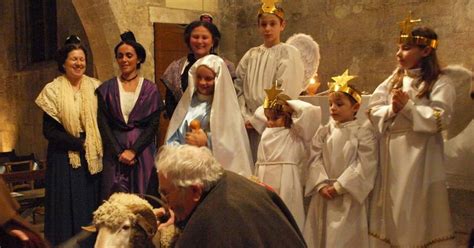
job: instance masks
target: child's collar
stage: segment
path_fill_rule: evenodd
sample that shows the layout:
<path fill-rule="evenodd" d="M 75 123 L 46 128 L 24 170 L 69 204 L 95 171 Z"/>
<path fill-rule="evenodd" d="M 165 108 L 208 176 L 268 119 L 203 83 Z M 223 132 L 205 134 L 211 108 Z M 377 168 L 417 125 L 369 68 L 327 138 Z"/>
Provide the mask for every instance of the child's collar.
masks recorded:
<path fill-rule="evenodd" d="M 196 95 L 197 99 L 201 102 L 212 102 L 213 98 L 213 95 L 206 95 L 200 94 L 200 93 L 196 91 Z"/>
<path fill-rule="evenodd" d="M 421 77 L 422 72 L 421 69 L 422 68 L 416 68 L 412 69 L 406 69 L 404 72 L 405 75 L 412 78 L 417 78 Z"/>

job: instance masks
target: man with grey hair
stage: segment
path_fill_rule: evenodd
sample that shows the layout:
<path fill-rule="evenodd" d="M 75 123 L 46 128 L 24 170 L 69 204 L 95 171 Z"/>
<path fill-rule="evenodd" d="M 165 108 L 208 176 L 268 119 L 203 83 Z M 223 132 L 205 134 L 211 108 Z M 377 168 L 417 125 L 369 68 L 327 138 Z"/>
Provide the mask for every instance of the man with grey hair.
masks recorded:
<path fill-rule="evenodd" d="M 244 177 L 229 171 L 225 171 L 213 156 L 210 150 L 204 147 L 198 147 L 187 145 L 162 147 L 156 160 L 160 184 L 159 189 L 161 195 L 175 215 L 176 225 L 182 230 L 175 247 L 306 247 L 304 240 L 291 214 L 277 194 L 262 186 Z"/>

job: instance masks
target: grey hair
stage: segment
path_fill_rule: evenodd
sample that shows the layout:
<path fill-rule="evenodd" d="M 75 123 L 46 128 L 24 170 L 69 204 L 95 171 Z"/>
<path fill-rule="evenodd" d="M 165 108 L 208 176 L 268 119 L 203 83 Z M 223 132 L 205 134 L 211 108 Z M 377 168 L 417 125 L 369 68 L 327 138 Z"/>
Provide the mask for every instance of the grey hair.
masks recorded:
<path fill-rule="evenodd" d="M 214 157 L 209 149 L 205 147 L 199 147 L 188 145 L 182 145 L 176 146 L 168 145 L 161 147 L 158 155 L 155 161 L 155 165 L 158 171 L 167 178 L 169 178 L 174 185 L 180 187 L 187 187 L 193 185 L 202 185 L 204 191 L 208 191 L 222 176 L 224 172 L 223 168 L 220 164 Z"/>

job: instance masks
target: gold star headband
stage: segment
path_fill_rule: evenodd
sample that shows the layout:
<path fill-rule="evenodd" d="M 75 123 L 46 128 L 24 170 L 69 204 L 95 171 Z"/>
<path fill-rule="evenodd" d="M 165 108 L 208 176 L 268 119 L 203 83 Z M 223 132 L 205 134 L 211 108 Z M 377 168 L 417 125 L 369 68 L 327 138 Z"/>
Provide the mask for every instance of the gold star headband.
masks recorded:
<path fill-rule="evenodd" d="M 399 44 L 406 44 L 423 45 L 433 47 L 431 48 L 436 49 L 438 45 L 438 41 L 435 39 L 430 39 L 426 37 L 420 36 L 413 36 L 412 33 L 413 26 L 417 23 L 421 22 L 421 19 L 415 19 L 417 20 L 412 19 L 412 14 L 410 11 L 409 14 L 403 21 L 399 23 L 401 28 L 399 40 Z"/>
<path fill-rule="evenodd" d="M 355 90 L 346 83 L 357 76 L 352 76 L 348 75 L 348 69 L 346 69 L 344 73 L 342 75 L 333 77 L 331 78 L 335 81 L 334 82 L 330 82 L 328 83 L 329 91 L 332 92 L 342 92 L 347 94 L 351 96 L 356 102 L 361 103 L 361 95 Z"/>
<path fill-rule="evenodd" d="M 282 94 L 283 90 L 279 89 L 278 90 L 276 84 L 277 86 L 276 80 L 272 85 L 272 87 L 268 89 L 265 89 L 267 96 L 264 101 L 263 106 L 266 109 L 272 109 L 280 111 L 284 111 L 286 112 L 291 111 L 286 101 L 291 100 L 291 99 L 288 95 Z"/>
<path fill-rule="evenodd" d="M 284 20 L 284 12 L 282 8 L 280 7 L 278 7 L 274 4 L 280 2 L 280 0 L 261 0 L 262 4 L 261 8 L 259 10 L 259 16 L 264 13 L 266 13 L 273 14 L 277 16 L 281 19 Z"/>

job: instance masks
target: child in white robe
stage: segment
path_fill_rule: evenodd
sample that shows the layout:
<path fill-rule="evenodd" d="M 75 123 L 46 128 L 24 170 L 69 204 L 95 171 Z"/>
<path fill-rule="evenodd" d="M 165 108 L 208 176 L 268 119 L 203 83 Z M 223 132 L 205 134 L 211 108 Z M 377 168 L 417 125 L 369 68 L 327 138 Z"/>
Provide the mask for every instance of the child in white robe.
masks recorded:
<path fill-rule="evenodd" d="M 255 165 L 255 173 L 259 180 L 265 184 L 270 186 L 282 199 L 292 214 L 301 232 L 303 229 L 305 215 L 303 201 L 303 175 L 307 170 L 309 153 L 309 149 L 311 145 L 311 140 L 320 125 L 321 119 L 321 108 L 299 100 L 291 100 L 287 95 L 277 93 L 282 90 L 276 90 L 274 86 L 270 91 L 264 105 L 257 109 L 256 114 L 262 122 L 258 123 L 254 122 L 253 123 L 257 130 L 262 134 L 260 143 L 258 148 L 257 161 Z M 265 123 L 266 127 L 261 125 Z"/>
<path fill-rule="evenodd" d="M 296 99 L 305 88 L 304 75 L 304 65 L 299 50 L 293 46 L 281 42 L 280 35 L 284 29 L 286 24 L 283 9 L 279 7 L 263 4 L 258 16 L 258 23 L 259 31 L 263 37 L 264 43 L 247 51 L 240 61 L 236 70 L 236 76 L 235 85 L 240 107 L 249 134 L 254 160 L 260 137 L 252 126 L 249 120 L 253 117 L 256 110 L 261 105 L 265 98 L 265 93 L 264 89 L 270 88 L 275 81 L 279 82 L 287 95 L 292 99 Z"/>
<path fill-rule="evenodd" d="M 251 171 L 252 161 L 249 143 L 242 117 L 239 113 L 239 107 L 232 80 L 226 64 L 223 59 L 215 55 L 208 55 L 195 62 L 189 71 L 189 85 L 180 100 L 173 114 L 167 131 L 166 138 L 167 144 L 188 144 L 198 146 L 206 146 L 211 150 L 216 158 L 223 166 L 226 169 L 245 176 L 251 176 Z M 193 127 L 196 119 L 201 125 Z"/>
<path fill-rule="evenodd" d="M 375 136 L 369 125 L 364 125 L 355 118 L 357 112 L 360 106 L 361 98 L 360 94 L 351 87 L 347 85 L 347 81 L 354 77 L 348 76 L 347 71 L 341 76 L 332 78 L 337 81 L 330 86 L 329 102 L 330 112 L 332 118 L 328 124 L 319 128 L 313 140 L 308 179 L 305 188 L 305 196 L 311 196 L 303 234 L 309 247 L 368 247 L 368 196 L 373 187 L 377 164 L 377 144 Z"/>
<path fill-rule="evenodd" d="M 370 235 L 371 247 L 454 247 L 454 233 L 452 227 L 445 179 L 442 131 L 450 121 L 456 94 L 450 78 L 441 71 L 436 55 L 437 35 L 433 30 L 425 27 L 419 27 L 412 30 L 413 22 L 410 16 L 404 21 L 397 54 L 399 66 L 394 73 L 375 89 L 369 104 L 369 118 L 376 130 L 381 135 L 380 146 L 380 172 L 377 178 L 370 209 Z"/>

